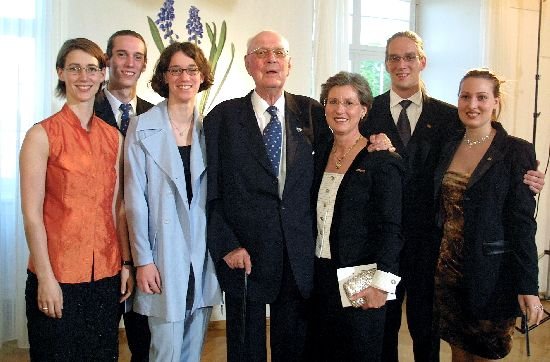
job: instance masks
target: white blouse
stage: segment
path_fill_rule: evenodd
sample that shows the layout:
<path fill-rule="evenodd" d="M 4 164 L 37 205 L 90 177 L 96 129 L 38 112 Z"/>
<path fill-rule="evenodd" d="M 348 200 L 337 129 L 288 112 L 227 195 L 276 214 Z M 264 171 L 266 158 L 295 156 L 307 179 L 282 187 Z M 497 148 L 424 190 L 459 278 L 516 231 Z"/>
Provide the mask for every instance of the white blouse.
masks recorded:
<path fill-rule="evenodd" d="M 318 233 L 316 239 L 316 256 L 322 258 L 331 259 L 330 248 L 330 232 L 332 221 L 336 196 L 344 174 L 337 173 L 325 172 L 323 176 L 318 194 L 317 207 L 317 227 Z"/>

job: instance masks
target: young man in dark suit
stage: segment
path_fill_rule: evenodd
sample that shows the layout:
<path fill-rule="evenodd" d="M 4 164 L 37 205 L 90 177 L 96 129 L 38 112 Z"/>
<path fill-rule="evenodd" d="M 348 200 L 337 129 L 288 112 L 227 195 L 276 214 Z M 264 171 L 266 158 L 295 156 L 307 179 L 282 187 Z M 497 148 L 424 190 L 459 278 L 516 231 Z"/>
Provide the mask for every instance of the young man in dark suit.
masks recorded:
<path fill-rule="evenodd" d="M 144 113 L 154 105 L 138 97 L 136 93 L 137 83 L 141 75 L 145 70 L 147 62 L 147 51 L 145 42 L 142 36 L 137 32 L 130 30 L 122 30 L 116 32 L 109 38 L 106 51 L 107 65 L 109 69 L 109 73 L 108 83 L 96 100 L 94 108 L 96 115 L 112 126 L 120 130 L 124 136 L 128 125 L 121 121 L 126 117 L 120 105 L 128 105 L 128 117 Z"/>
<path fill-rule="evenodd" d="M 288 41 L 275 32 L 263 31 L 249 40 L 245 60 L 246 69 L 255 82 L 255 89 L 244 97 L 225 101 L 214 108 L 204 120 L 208 162 L 208 216 L 207 243 L 215 263 L 219 281 L 226 294 L 227 322 L 227 361 L 266 361 L 266 304 L 270 304 L 270 331 L 272 361 L 298 361 L 303 359 L 306 334 L 306 300 L 312 288 L 313 276 L 314 240 L 310 196 L 313 174 L 313 154 L 316 143 L 327 135 L 328 129 L 324 120 L 322 105 L 313 99 L 284 92 L 284 84 L 291 68 Z"/>
<path fill-rule="evenodd" d="M 106 51 L 107 65 L 109 69 L 109 81 L 96 100 L 94 107 L 96 115 L 107 123 L 116 128 L 125 136 L 127 127 L 131 116 L 138 115 L 145 112 L 151 108 L 152 104 L 136 96 L 137 81 L 145 69 L 147 61 L 147 53 L 145 41 L 140 34 L 131 30 L 122 30 L 116 32 L 109 38 Z M 150 334 L 147 317 L 127 309 L 132 305 L 125 301 L 120 307 L 124 322 L 132 362 L 138 362 L 149 361 Z M 121 109 L 121 105 L 128 105 L 125 112 Z M 123 267 L 131 267 L 131 261 L 129 263 Z"/>
<path fill-rule="evenodd" d="M 440 241 L 434 237 L 435 216 L 434 197 L 434 173 L 443 146 L 462 126 L 458 118 L 456 107 L 428 96 L 419 75 L 426 66 L 426 55 L 424 51 L 422 39 L 413 31 L 405 31 L 394 34 L 387 40 L 385 67 L 391 78 L 391 90 L 375 98 L 372 108 L 362 129 L 364 136 L 381 133 L 385 133 L 403 158 L 407 167 L 403 190 L 403 207 L 402 228 L 404 245 L 400 257 L 400 275 L 402 279 L 397 288 L 397 300 L 388 302 L 387 309 L 382 360 L 386 362 L 398 361 L 398 334 L 401 323 L 401 307 L 406 293 L 406 312 L 409 331 L 413 341 L 414 360 L 420 362 L 439 361 L 439 335 L 433 323 L 433 299 L 435 266 L 438 258 Z M 525 176 L 525 181 L 535 191 L 542 189 L 545 175 L 537 171 L 529 171 Z"/>

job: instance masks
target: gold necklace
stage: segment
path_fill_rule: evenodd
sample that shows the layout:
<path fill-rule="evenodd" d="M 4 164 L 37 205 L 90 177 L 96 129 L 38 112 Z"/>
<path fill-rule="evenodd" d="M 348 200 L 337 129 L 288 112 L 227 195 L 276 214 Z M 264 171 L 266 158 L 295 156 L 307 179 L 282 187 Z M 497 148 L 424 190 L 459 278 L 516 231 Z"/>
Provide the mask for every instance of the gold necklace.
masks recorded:
<path fill-rule="evenodd" d="M 336 160 L 335 165 L 336 169 L 340 169 L 341 165 L 342 167 L 342 162 L 349 153 L 358 143 L 363 137 L 361 134 L 355 141 L 344 153 L 341 157 L 336 156 L 336 148 L 337 147 L 333 146 L 332 154 L 333 153 Z"/>
<path fill-rule="evenodd" d="M 183 131 L 178 128 L 172 120 L 172 116 L 171 118 L 170 113 L 168 110 L 168 115 L 169 121 L 172 127 L 176 130 L 179 135 L 179 136 L 183 137 L 185 134 L 185 130 Z M 194 123 L 193 122 L 193 118 L 190 119 L 190 124 Z"/>
<path fill-rule="evenodd" d="M 184 131 L 182 131 L 173 123 L 171 119 L 169 119 L 170 122 L 173 128 L 178 132 L 179 136 L 184 136 Z"/>
<path fill-rule="evenodd" d="M 464 141 L 469 148 L 485 143 L 489 138 L 491 134 L 491 133 L 488 134 L 478 139 L 472 139 L 467 137 L 466 132 L 464 136 Z"/>

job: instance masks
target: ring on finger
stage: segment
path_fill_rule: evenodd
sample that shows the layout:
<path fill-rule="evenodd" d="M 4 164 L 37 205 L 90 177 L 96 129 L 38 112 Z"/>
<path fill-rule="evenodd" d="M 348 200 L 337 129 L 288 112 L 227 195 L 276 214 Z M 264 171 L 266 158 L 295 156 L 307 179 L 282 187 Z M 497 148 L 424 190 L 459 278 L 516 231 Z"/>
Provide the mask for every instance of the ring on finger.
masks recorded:
<path fill-rule="evenodd" d="M 40 309 L 44 310 L 42 311 L 48 311 L 48 307 L 44 307 Z"/>

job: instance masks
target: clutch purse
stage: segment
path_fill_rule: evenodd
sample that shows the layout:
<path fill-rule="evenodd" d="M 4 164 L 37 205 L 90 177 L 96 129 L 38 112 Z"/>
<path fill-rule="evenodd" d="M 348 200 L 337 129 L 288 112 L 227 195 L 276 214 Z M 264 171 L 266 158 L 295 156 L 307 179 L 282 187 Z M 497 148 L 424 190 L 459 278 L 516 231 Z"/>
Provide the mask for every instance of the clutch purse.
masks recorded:
<path fill-rule="evenodd" d="M 365 270 L 363 270 L 350 276 L 342 285 L 346 295 L 350 302 L 353 307 L 360 307 L 367 302 L 363 297 L 351 301 L 351 297 L 355 294 L 365 289 L 371 285 L 374 275 L 376 271 L 376 268 L 372 268 Z"/>

